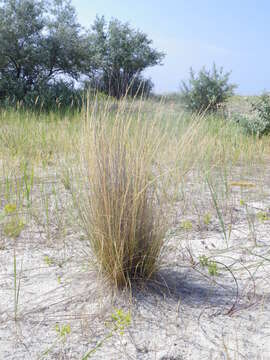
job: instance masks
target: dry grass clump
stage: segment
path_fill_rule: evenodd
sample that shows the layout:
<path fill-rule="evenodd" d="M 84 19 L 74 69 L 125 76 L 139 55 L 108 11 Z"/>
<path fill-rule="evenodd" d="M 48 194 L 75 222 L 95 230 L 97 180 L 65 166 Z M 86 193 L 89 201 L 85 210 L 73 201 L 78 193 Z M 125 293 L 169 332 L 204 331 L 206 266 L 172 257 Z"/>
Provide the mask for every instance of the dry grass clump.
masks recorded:
<path fill-rule="evenodd" d="M 135 117 L 121 104 L 117 113 L 111 116 L 109 112 L 104 112 L 99 120 L 93 115 L 87 121 L 82 149 L 84 169 L 84 173 L 86 180 L 86 193 L 79 205 L 79 213 L 100 271 L 118 288 L 129 286 L 137 279 L 147 279 L 151 277 L 158 267 L 158 262 L 166 231 L 166 220 L 164 216 L 162 198 L 162 177 L 159 173 L 155 161 L 159 147 L 164 140 L 164 136 L 154 122 L 150 124 L 141 120 L 139 115 Z"/>

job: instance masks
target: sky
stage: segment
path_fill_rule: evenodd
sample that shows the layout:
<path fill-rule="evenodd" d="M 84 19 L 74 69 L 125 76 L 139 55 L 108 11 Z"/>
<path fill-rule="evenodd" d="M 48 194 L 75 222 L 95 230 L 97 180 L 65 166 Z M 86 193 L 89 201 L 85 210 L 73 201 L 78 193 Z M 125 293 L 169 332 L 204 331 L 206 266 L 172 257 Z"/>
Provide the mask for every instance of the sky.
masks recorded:
<path fill-rule="evenodd" d="M 227 71 L 232 71 L 230 81 L 238 85 L 236 92 L 243 95 L 250 95 L 257 94 L 270 89 L 270 0 L 175 0 L 116 0 L 72 0 L 72 4 L 76 7 L 79 22 L 84 26 L 89 28 L 97 15 L 104 15 L 106 19 L 116 18 L 124 22 L 128 22 L 132 28 L 145 32 L 153 42 L 153 47 L 167 54 L 162 65 L 145 70 L 145 77 L 151 77 L 155 85 L 154 92 L 159 93 L 166 93 L 179 91 L 181 80 L 188 80 L 190 66 L 197 72 L 204 66 L 210 69 L 214 61 L 218 67 L 222 67 Z"/>

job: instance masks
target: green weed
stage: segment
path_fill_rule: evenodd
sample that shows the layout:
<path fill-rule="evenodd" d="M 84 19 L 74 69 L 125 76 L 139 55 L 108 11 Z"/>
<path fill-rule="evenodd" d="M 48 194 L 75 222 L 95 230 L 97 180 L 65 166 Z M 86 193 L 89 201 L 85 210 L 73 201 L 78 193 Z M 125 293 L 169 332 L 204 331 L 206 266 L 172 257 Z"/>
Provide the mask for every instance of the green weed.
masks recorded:
<path fill-rule="evenodd" d="M 216 262 L 208 259 L 205 255 L 203 255 L 199 257 L 199 261 L 201 266 L 203 267 L 207 267 L 208 271 L 211 276 L 217 276 L 218 274 L 218 267 Z"/>
<path fill-rule="evenodd" d="M 189 220 L 185 220 L 183 221 L 182 221 L 180 226 L 181 228 L 182 229 L 186 231 L 188 231 L 192 230 L 193 226 L 191 221 Z"/>

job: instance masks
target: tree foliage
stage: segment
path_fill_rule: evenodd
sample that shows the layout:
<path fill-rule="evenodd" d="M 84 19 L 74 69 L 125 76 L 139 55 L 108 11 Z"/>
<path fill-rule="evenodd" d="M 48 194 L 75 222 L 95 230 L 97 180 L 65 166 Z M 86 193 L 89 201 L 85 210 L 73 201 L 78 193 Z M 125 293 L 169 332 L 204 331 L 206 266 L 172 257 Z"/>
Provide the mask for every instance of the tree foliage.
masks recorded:
<path fill-rule="evenodd" d="M 87 31 L 78 23 L 75 10 L 69 0 L 0 0 L 0 99 L 8 99 L 13 101 L 33 102 L 37 98 L 48 101 L 48 93 L 54 98 L 55 93 L 66 84 L 70 91 L 73 84 L 87 78 L 90 86 L 98 86 L 103 91 L 113 96 L 120 97 L 124 95 L 129 88 L 132 95 L 139 87 L 138 82 L 149 91 L 152 87 L 152 82 L 143 79 L 142 72 L 147 67 L 160 64 L 163 54 L 151 48 L 152 41 L 142 32 L 131 29 L 128 24 L 122 24 L 117 20 L 111 20 L 107 26 L 103 17 L 97 18 L 91 29 Z M 56 90 L 52 90 L 55 85 Z"/>
<path fill-rule="evenodd" d="M 69 1 L 61 0 L 55 0 L 51 2 L 32 0 L 3 0 L 0 11 L 0 96 L 5 97 L 9 96 L 14 98 L 18 101 L 23 100 L 30 94 L 37 96 L 41 96 L 41 91 L 51 86 L 56 77 L 62 75 L 67 75 L 74 79 L 78 79 L 83 66 L 83 62 L 87 54 L 85 46 L 80 34 L 80 25 L 77 23 L 74 8 L 70 5 Z"/>
<path fill-rule="evenodd" d="M 181 87 L 182 96 L 187 108 L 192 111 L 201 112 L 208 111 L 208 112 L 217 110 L 219 105 L 223 104 L 228 98 L 232 95 L 236 85 L 229 83 L 230 72 L 224 73 L 223 68 L 218 69 L 214 63 L 211 71 L 204 68 L 201 69 L 197 75 L 195 73 L 191 67 L 190 72 L 190 78 L 188 83 L 182 81 L 182 89 Z"/>
<path fill-rule="evenodd" d="M 149 93 L 153 86 L 150 80 L 143 80 L 142 75 L 143 70 L 148 67 L 160 64 L 164 56 L 163 52 L 159 52 L 151 47 L 152 40 L 148 39 L 147 35 L 142 32 L 133 29 L 126 23 L 123 24 L 115 18 L 106 24 L 104 17 L 97 17 L 89 35 L 96 66 L 94 74 L 90 74 L 91 80 L 103 91 L 118 98 L 122 97 L 127 93 L 135 94 L 137 92 L 144 92 Z"/>

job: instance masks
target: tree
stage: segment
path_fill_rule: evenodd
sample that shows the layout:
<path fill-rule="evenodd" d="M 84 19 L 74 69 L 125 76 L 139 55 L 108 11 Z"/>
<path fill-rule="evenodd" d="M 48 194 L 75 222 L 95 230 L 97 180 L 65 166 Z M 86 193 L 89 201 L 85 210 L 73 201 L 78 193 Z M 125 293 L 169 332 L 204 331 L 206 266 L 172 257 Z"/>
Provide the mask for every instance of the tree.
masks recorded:
<path fill-rule="evenodd" d="M 214 63 L 212 69 L 213 70 L 207 70 L 203 67 L 199 72 L 197 76 L 191 67 L 190 72 L 190 78 L 188 83 L 182 82 L 182 97 L 185 103 L 187 108 L 192 111 L 202 112 L 203 111 L 216 111 L 219 105 L 224 103 L 232 94 L 233 96 L 233 91 L 237 86 L 229 83 L 230 72 L 224 73 L 222 68 L 218 69 Z"/>
<path fill-rule="evenodd" d="M 145 90 L 151 91 L 153 85 L 149 79 L 143 80 L 142 73 L 146 68 L 156 65 L 161 64 L 164 54 L 152 48 L 152 40 L 148 39 L 147 35 L 142 32 L 133 29 L 126 23 L 122 23 L 116 19 L 111 20 L 107 25 L 104 18 L 97 17 L 89 34 L 89 42 L 92 48 L 93 59 L 95 66 L 93 67 L 94 71 L 88 73 L 91 84 L 95 83 L 98 88 L 112 96 L 119 98 L 123 96 L 127 93 L 134 94 L 135 87 L 138 92 Z M 141 87 L 138 87 L 138 83 L 141 83 Z"/>
<path fill-rule="evenodd" d="M 75 9 L 71 4 L 70 0 L 0 0 L 0 101 L 8 99 L 8 103 L 22 101 L 26 105 L 38 104 L 43 106 L 46 101 L 47 107 L 59 100 L 54 97 L 62 91 L 72 98 L 72 91 L 77 99 L 78 92 L 75 83 L 87 78 L 90 84 L 111 95 L 119 98 L 127 92 L 132 95 L 143 91 L 148 94 L 153 86 L 151 80 L 142 78 L 142 73 L 145 68 L 161 63 L 164 54 L 151 48 L 152 42 L 144 33 L 131 29 L 128 24 L 122 24 L 117 20 L 113 20 L 106 24 L 104 18 L 97 18 L 91 30 L 85 31 L 77 21 Z"/>
<path fill-rule="evenodd" d="M 13 96 L 17 100 L 22 100 L 31 93 L 36 96 L 40 95 L 41 90 L 51 85 L 57 76 L 66 75 L 73 79 L 78 79 L 83 68 L 84 62 L 88 55 L 87 44 L 85 38 L 80 34 L 81 28 L 76 19 L 75 11 L 68 0 L 55 0 L 51 1 L 39 0 L 2 0 L 0 3 L 0 97 Z"/>

